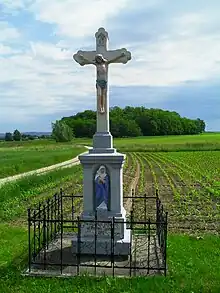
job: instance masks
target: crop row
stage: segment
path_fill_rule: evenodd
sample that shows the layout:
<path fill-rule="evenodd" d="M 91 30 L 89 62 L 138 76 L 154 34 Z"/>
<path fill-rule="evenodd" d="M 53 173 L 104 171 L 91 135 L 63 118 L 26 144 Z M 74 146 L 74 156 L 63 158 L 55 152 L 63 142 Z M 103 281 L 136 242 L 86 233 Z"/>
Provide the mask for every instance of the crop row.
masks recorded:
<path fill-rule="evenodd" d="M 164 203 L 169 213 L 171 226 L 177 227 L 178 223 L 184 227 L 205 229 L 216 230 L 220 219 L 219 215 L 220 213 L 220 199 L 216 192 L 219 191 L 215 189 L 215 192 L 210 192 L 210 189 L 212 189 L 211 182 L 207 186 L 207 182 L 202 182 L 201 177 L 197 171 L 193 172 L 191 167 L 185 163 L 184 168 L 181 160 L 178 161 L 176 154 L 176 160 L 172 160 L 166 153 L 136 153 L 137 158 L 139 158 L 141 169 L 146 169 L 150 170 L 151 175 L 144 170 L 140 170 L 140 174 L 144 172 L 148 177 L 150 176 L 152 183 L 156 188 L 158 185 L 160 196 Z M 144 178 L 147 183 L 144 190 L 147 192 L 149 187 L 149 178 Z"/>
<path fill-rule="evenodd" d="M 180 171 L 186 177 L 191 179 L 195 186 L 200 186 L 211 195 L 219 197 L 218 196 L 220 195 L 219 182 L 210 178 L 207 174 L 208 173 L 210 174 L 211 170 L 207 167 L 207 169 L 202 173 L 201 169 L 199 167 L 198 169 L 199 164 L 194 164 L 194 168 L 193 166 L 192 168 L 193 163 L 193 159 L 191 157 L 187 158 L 187 153 L 184 161 L 180 155 L 179 161 L 176 157 L 168 156 L 166 155 L 168 154 L 159 154 L 158 157 L 161 158 L 170 164 L 174 166 L 175 166 L 176 170 Z M 194 160 L 194 161 L 198 161 L 198 157 L 197 159 L 195 155 Z M 211 163 L 210 167 L 212 170 L 213 166 Z M 189 162 L 188 164 L 186 158 Z M 190 166 L 189 163 L 192 165 Z M 218 171 L 219 173 L 219 168 Z"/>

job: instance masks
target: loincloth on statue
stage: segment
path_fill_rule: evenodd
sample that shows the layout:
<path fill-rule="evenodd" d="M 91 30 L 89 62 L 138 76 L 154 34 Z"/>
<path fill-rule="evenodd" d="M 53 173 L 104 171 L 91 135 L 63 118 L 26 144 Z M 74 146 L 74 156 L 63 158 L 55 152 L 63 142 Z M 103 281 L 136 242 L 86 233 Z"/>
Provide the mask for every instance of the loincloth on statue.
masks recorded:
<path fill-rule="evenodd" d="M 105 80 L 96 80 L 96 87 L 98 87 L 98 86 L 102 89 L 106 89 L 107 87 L 107 81 Z"/>

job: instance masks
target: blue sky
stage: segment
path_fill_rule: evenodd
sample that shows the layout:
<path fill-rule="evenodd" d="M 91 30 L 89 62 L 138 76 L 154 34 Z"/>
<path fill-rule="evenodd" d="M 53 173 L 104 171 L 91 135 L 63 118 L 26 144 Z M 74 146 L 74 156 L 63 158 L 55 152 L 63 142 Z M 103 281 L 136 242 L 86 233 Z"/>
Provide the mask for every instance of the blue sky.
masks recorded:
<path fill-rule="evenodd" d="M 220 131 L 220 20 L 219 16 L 220 4 L 219 0 L 187 0 L 183 1 L 171 0 L 113 0 L 109 1 L 103 0 L 0 0 L 0 132 L 13 131 L 16 127 L 21 131 L 51 131 L 51 121 L 88 109 L 95 109 L 96 102 L 95 89 L 95 69 L 91 66 L 80 67 L 72 58 L 73 54 L 80 49 L 95 49 L 94 35 L 99 27 L 105 27 L 109 34 L 109 49 L 115 49 L 126 47 L 132 54 L 132 60 L 125 65 L 121 64 L 113 64 L 110 68 L 110 106 L 127 106 L 125 105 L 152 107 L 178 111 L 182 116 L 205 119 L 208 131 Z"/>

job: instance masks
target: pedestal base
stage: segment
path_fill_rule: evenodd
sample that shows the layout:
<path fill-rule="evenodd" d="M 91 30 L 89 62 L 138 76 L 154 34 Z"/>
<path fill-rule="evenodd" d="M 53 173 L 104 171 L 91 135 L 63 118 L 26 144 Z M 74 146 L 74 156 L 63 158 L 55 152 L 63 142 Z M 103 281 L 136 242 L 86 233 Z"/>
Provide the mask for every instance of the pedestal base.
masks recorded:
<path fill-rule="evenodd" d="M 116 150 L 112 148 L 111 137 L 111 133 L 96 133 L 94 136 L 94 147 L 88 153 L 78 156 L 83 167 L 84 176 L 83 185 L 83 191 L 84 201 L 83 212 L 81 216 L 80 239 L 76 235 L 72 240 L 72 251 L 73 253 L 105 255 L 129 255 L 131 244 L 131 231 L 126 228 L 126 213 L 123 204 L 123 170 L 122 170 L 125 159 L 125 155 L 116 152 Z M 103 195 L 103 200 L 106 196 L 108 203 L 105 203 L 105 207 L 99 208 L 100 204 L 96 205 L 96 184 L 102 184 L 95 182 L 96 178 L 97 172 L 101 166 L 104 166 L 108 177 L 108 188 L 106 188 L 108 194 Z"/>
<path fill-rule="evenodd" d="M 110 132 L 97 132 L 93 137 L 93 149 L 90 150 L 89 153 L 104 153 L 102 154 L 109 153 L 114 153 L 117 151 L 111 146 L 113 145 L 112 140 L 112 136 Z"/>
<path fill-rule="evenodd" d="M 77 236 L 72 239 L 72 253 L 76 254 L 76 253 L 92 255 L 105 255 L 109 256 L 113 255 L 120 256 L 127 256 L 130 254 L 131 244 L 131 230 L 127 229 L 124 232 L 124 238 L 116 241 L 114 242 L 110 240 L 112 239 L 103 239 L 97 238 L 96 242 L 94 238 L 90 238 L 84 237 L 79 240 Z"/>
<path fill-rule="evenodd" d="M 129 255 L 130 251 L 131 239 L 131 230 L 126 228 L 126 212 L 123 207 L 121 214 L 115 214 L 109 211 L 102 209 L 96 211 L 96 216 L 94 212 L 88 213 L 83 212 L 81 216 L 80 229 L 80 239 L 78 234 L 73 238 L 72 243 L 72 252 L 75 253 L 86 254 L 109 255 L 113 254 L 116 255 Z"/>

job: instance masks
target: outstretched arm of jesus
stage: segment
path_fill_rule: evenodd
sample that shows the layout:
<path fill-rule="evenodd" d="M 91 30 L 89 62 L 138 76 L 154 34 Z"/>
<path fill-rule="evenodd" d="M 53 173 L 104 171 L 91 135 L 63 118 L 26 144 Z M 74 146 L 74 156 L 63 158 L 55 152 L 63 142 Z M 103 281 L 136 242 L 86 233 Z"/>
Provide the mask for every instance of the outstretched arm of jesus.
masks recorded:
<path fill-rule="evenodd" d="M 96 65 L 95 62 L 91 61 L 87 59 L 81 54 L 79 56 L 83 61 L 88 63 L 91 64 Z"/>
<path fill-rule="evenodd" d="M 117 57 L 111 60 L 110 60 L 107 62 L 108 64 L 113 63 L 121 58 L 126 56 L 126 54 L 124 52 L 122 53 Z"/>

